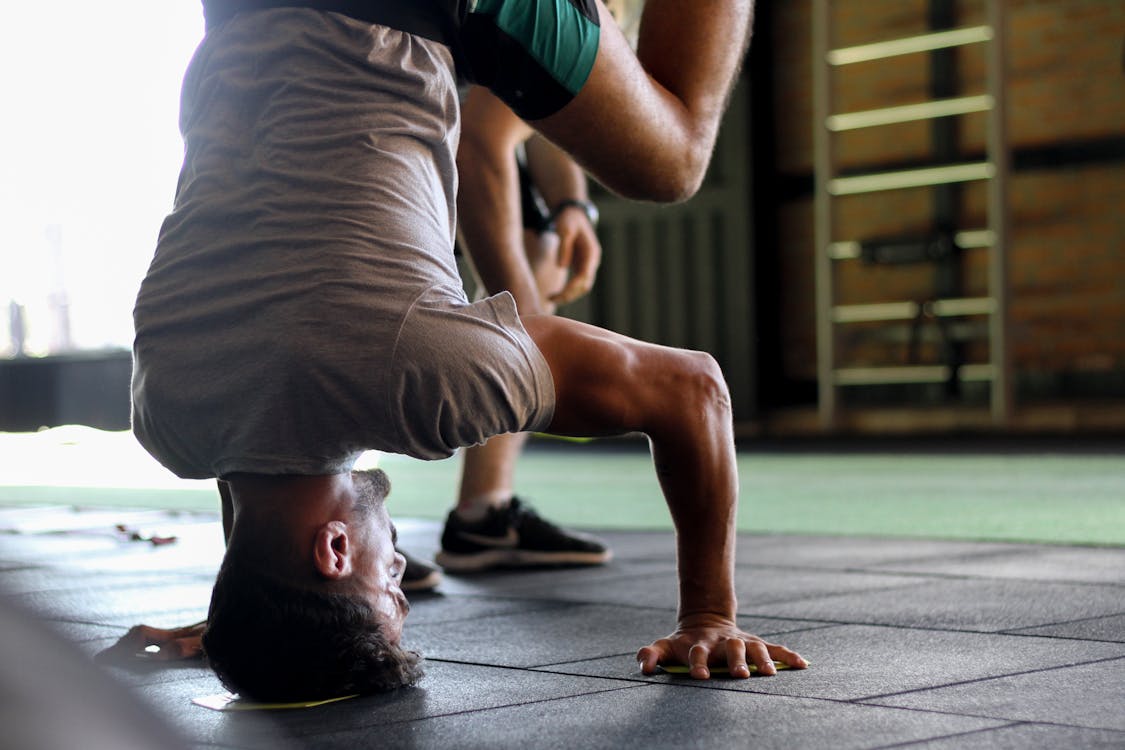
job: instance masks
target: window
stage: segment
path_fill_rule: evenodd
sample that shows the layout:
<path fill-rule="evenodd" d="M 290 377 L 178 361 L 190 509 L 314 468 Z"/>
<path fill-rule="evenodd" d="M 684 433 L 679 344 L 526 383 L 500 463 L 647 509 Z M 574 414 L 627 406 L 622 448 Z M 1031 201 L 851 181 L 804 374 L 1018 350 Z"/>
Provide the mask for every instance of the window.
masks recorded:
<path fill-rule="evenodd" d="M 183 149 L 177 124 L 180 80 L 204 29 L 200 0 L 121 0 L 108 4 L 76 0 L 47 3 L 33 1 L 7 4 L 0 13 L 0 87 L 5 99 L 0 124 L 0 357 L 55 354 L 84 349 L 127 348 L 132 340 L 131 311 L 136 289 L 149 263 L 161 221 L 170 208 Z"/>

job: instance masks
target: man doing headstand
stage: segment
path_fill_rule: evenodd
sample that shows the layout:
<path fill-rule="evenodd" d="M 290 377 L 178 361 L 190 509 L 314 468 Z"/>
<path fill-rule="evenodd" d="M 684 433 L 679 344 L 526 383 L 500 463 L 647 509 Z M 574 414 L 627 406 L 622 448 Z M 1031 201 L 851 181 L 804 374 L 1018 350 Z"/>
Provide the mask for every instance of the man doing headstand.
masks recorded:
<path fill-rule="evenodd" d="M 713 665 L 726 664 L 734 677 L 774 673 L 773 659 L 803 668 L 800 655 L 738 629 L 733 581 L 737 481 L 729 393 L 711 356 L 639 342 L 595 327 L 553 316 L 519 315 L 508 293 L 468 303 L 452 257 L 459 107 L 455 69 L 489 89 L 611 189 L 630 197 L 680 201 L 697 189 L 709 160 L 721 115 L 749 37 L 750 0 L 648 1 L 636 56 L 597 0 L 306 0 L 204 0 L 208 31 L 185 75 L 181 114 L 186 153 L 173 211 L 166 220 L 135 306 L 134 432 L 143 445 L 178 476 L 221 479 L 228 546 L 214 589 L 203 646 L 226 686 L 256 699 L 300 699 L 388 689 L 417 679 L 416 657 L 399 646 L 407 607 L 399 586 L 403 565 L 383 503 L 389 487 L 381 472 L 352 472 L 355 457 L 368 448 L 435 459 L 498 434 L 534 430 L 570 435 L 646 434 L 676 531 L 679 587 L 678 628 L 637 653 L 645 674 L 662 662 L 689 664 L 693 678 L 707 678 Z"/>

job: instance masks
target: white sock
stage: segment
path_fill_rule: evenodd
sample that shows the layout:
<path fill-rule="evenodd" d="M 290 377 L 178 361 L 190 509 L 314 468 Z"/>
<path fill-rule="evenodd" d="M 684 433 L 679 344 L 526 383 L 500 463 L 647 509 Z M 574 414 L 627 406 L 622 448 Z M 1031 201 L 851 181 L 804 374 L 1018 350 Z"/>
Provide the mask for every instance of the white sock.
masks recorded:
<path fill-rule="evenodd" d="M 456 517 L 467 523 L 475 523 L 483 520 L 492 508 L 506 508 L 511 499 L 511 495 L 483 495 L 472 499 L 467 503 L 459 503 L 455 510 Z"/>

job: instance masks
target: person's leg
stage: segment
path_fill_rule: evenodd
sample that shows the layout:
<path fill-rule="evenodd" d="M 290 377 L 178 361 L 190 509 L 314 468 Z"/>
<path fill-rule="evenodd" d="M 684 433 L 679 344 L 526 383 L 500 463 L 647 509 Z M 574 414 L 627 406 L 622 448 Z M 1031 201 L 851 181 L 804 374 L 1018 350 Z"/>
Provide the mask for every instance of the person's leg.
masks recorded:
<path fill-rule="evenodd" d="M 443 547 L 437 558 L 442 567 L 451 572 L 475 572 L 498 566 L 583 565 L 603 564 L 611 558 L 611 553 L 601 541 L 591 536 L 562 529 L 539 517 L 514 492 L 515 467 L 528 438 L 528 433 L 509 433 L 492 437 L 486 443 L 462 450 L 462 471 L 457 503 L 450 515 L 442 537 Z M 538 233 L 524 231 L 525 250 L 549 316 L 556 308 L 548 300 L 549 295 L 562 288 L 567 278 L 567 269 L 559 266 L 557 260 L 558 238 L 553 232 Z M 514 525 L 520 529 L 520 543 L 511 547 L 494 548 L 479 538 L 496 535 L 506 540 L 508 529 Z M 467 530 L 476 540 L 467 540 L 460 535 Z"/>
<path fill-rule="evenodd" d="M 462 470 L 458 496 L 455 510 L 465 519 L 481 518 L 488 508 L 499 507 L 507 503 L 513 495 L 514 474 L 517 461 L 528 438 L 528 433 L 509 433 L 495 436 L 482 445 L 467 448 L 462 451 Z"/>
<path fill-rule="evenodd" d="M 513 494 L 515 466 L 528 437 L 525 432 L 494 436 L 486 444 L 463 449 L 461 481 L 455 510 L 465 519 L 479 519 L 491 508 L 497 508 L 507 504 Z M 565 283 L 567 272 L 557 264 L 558 238 L 553 232 L 537 233 L 526 229 L 523 237 L 525 252 L 543 302 L 544 312 L 552 315 L 555 311 L 555 307 L 547 298 Z"/>

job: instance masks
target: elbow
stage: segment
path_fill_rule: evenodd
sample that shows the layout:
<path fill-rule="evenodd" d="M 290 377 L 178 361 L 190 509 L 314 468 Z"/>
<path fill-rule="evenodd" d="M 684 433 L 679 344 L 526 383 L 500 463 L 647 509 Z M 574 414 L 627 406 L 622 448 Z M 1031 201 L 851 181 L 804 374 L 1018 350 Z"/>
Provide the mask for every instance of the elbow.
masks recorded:
<path fill-rule="evenodd" d="M 681 203 L 686 201 L 693 197 L 701 187 L 706 170 L 706 164 L 701 168 L 690 168 L 672 172 L 656 182 L 653 194 L 649 199 L 657 202 L 670 204 Z"/>
<path fill-rule="evenodd" d="M 644 168 L 625 179 L 615 190 L 627 198 L 671 204 L 684 202 L 693 197 L 700 189 L 710 162 L 710 150 L 690 148 L 682 151 L 664 154 L 662 158 L 653 159 L 644 163 Z"/>

